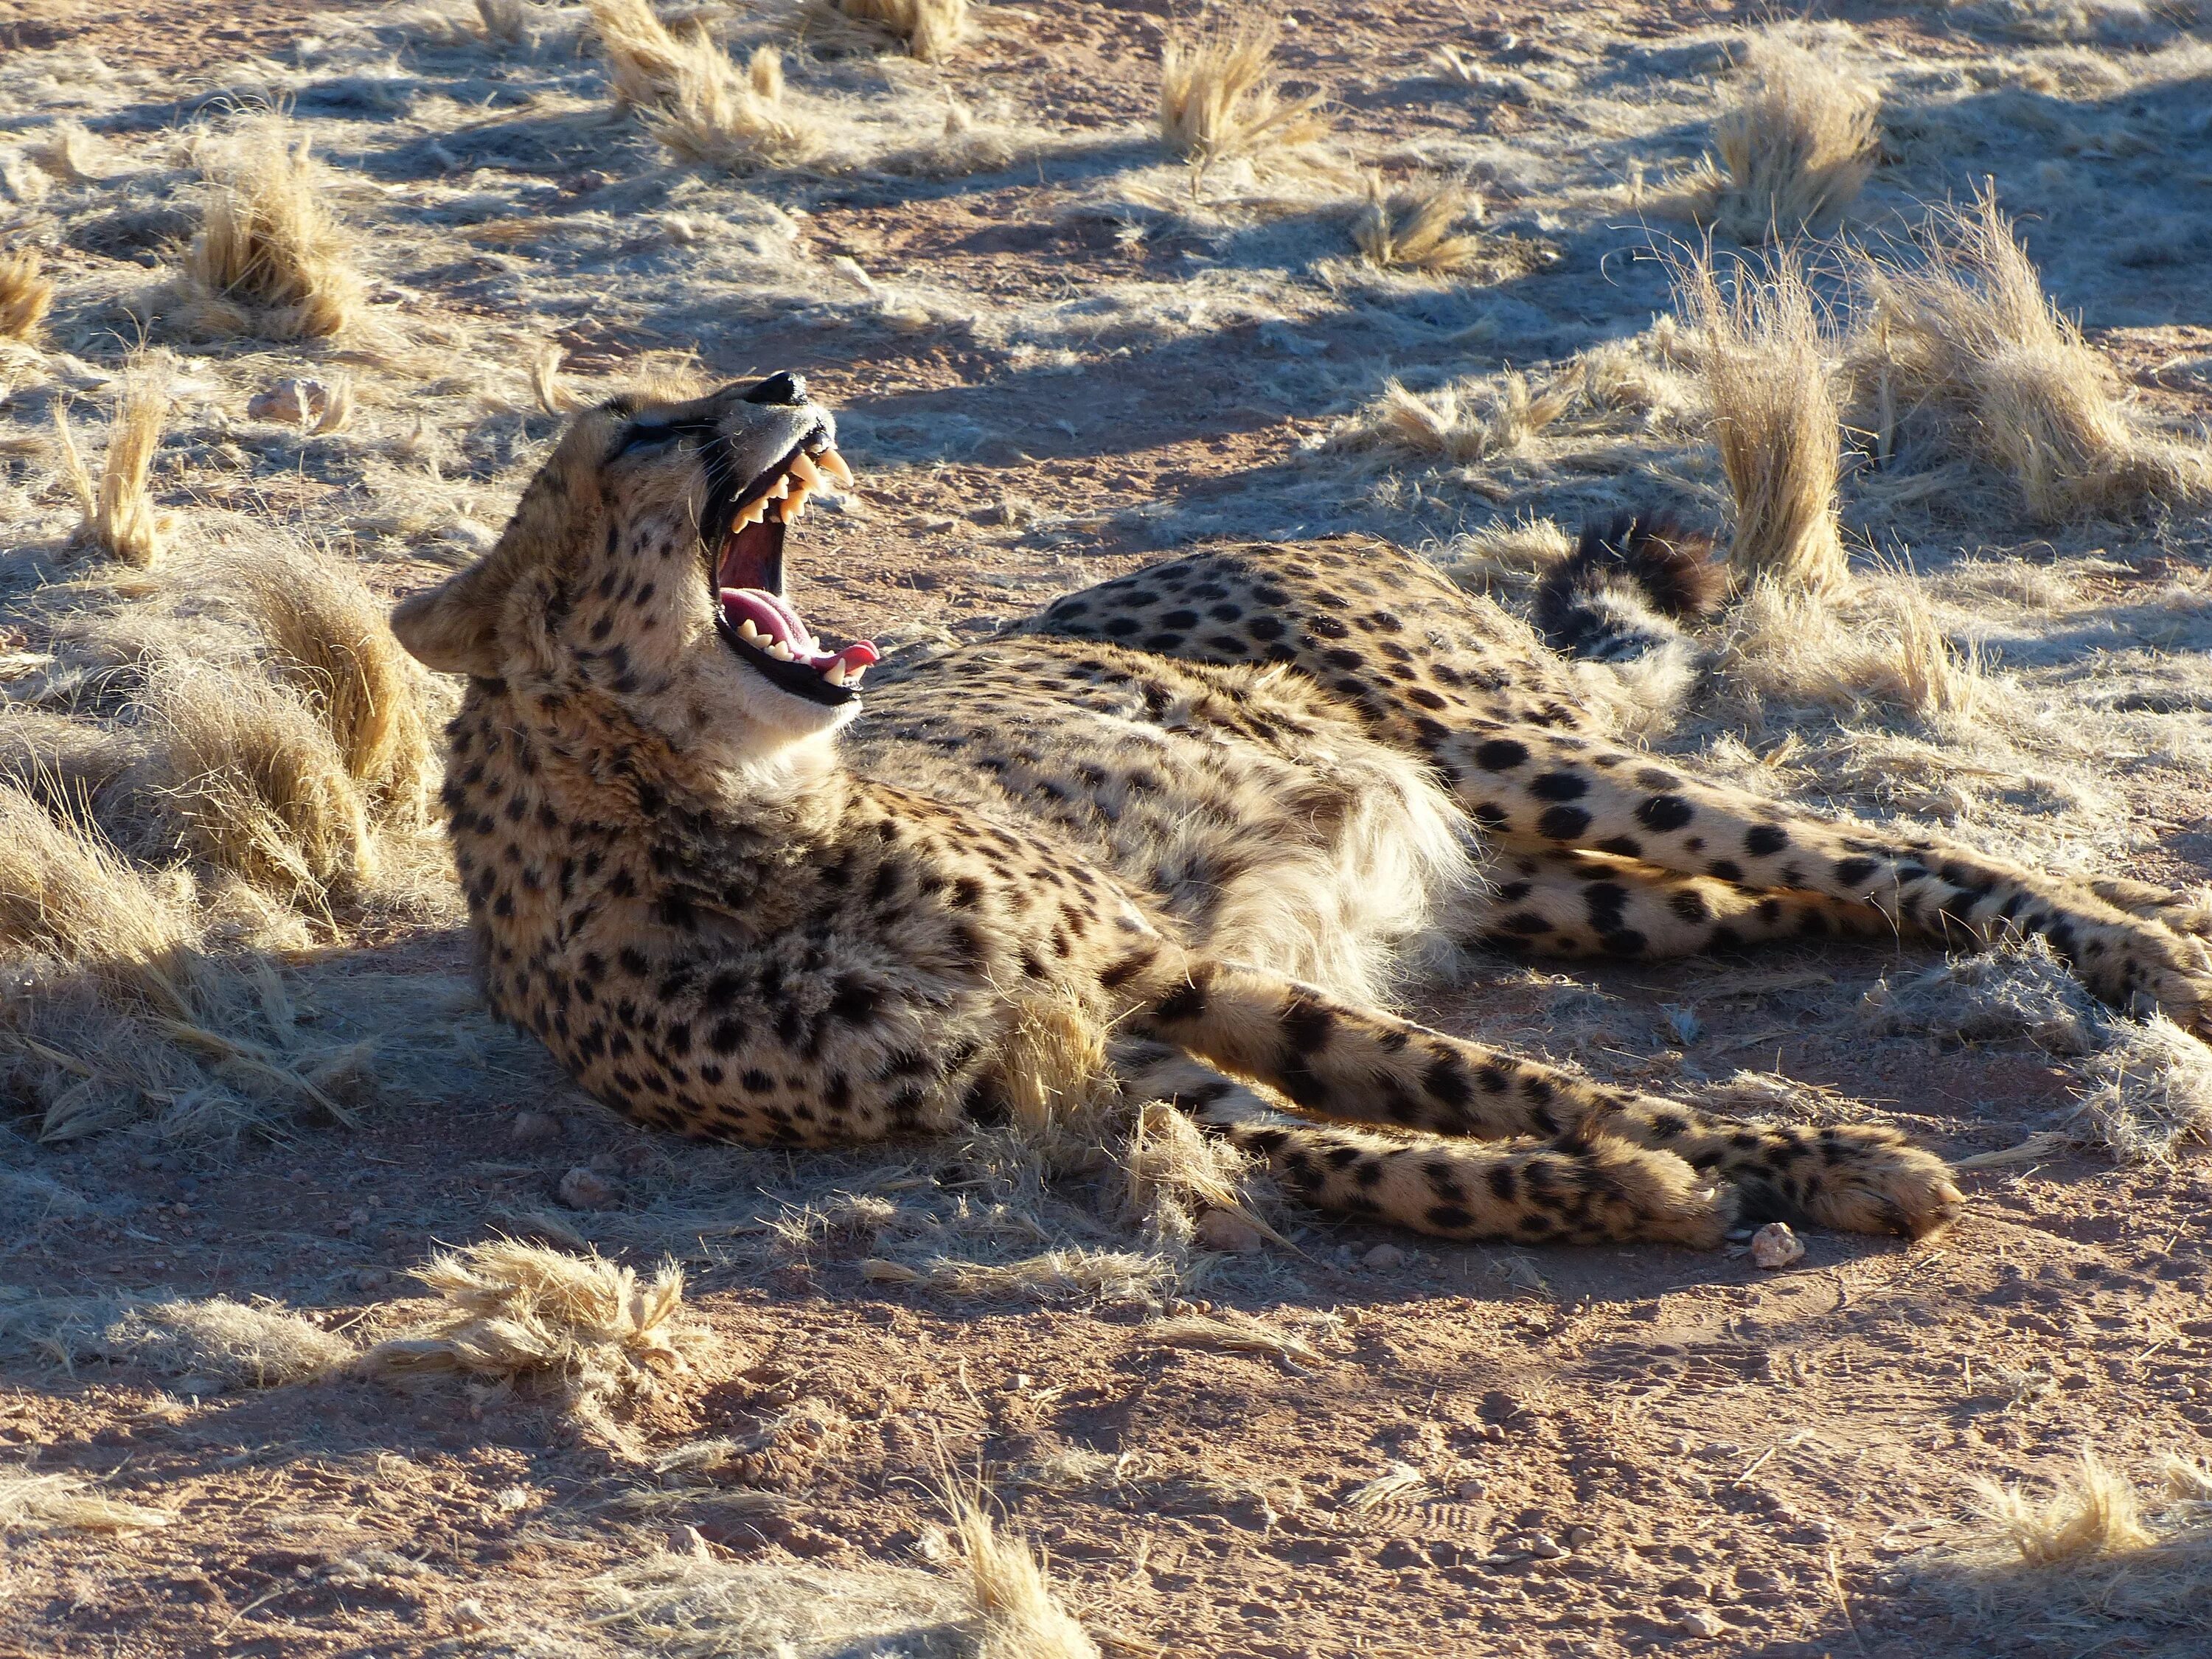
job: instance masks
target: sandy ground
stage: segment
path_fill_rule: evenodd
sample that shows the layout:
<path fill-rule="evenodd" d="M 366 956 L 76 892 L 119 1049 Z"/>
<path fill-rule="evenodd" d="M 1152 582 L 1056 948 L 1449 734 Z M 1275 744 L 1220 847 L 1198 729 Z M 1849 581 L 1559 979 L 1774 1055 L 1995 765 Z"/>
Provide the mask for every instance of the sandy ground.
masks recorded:
<path fill-rule="evenodd" d="M 71 1347 L 0 1342 L 0 1457 L 164 1512 L 167 1524 L 121 1534 L 21 1529 L 0 1560 L 0 1650 L 76 1655 L 652 1653 L 664 1638 L 618 1619 L 623 1577 L 675 1559 L 772 1569 L 807 1595 L 940 1559 L 945 1480 L 981 1480 L 1107 1651 L 1219 1656 L 1750 1654 L 1923 1659 L 2203 1652 L 2205 1600 L 2151 1617 L 2064 1575 L 1976 1570 L 1974 1479 L 2040 1483 L 2091 1450 L 2149 1486 L 2164 1456 L 2212 1454 L 2212 1171 L 2068 1144 L 1970 1171 L 1967 1218 L 1926 1244 L 1819 1235 L 1779 1273 L 1727 1254 L 1449 1248 L 1302 1219 L 1287 1249 L 1182 1258 L 1179 1280 L 1115 1298 L 965 1302 L 867 1274 L 957 1205 L 956 1245 L 1023 1213 L 969 1163 L 923 1146 L 845 1160 L 689 1146 L 621 1125 L 471 1010 L 461 936 L 434 905 L 370 917 L 285 959 L 306 1023 L 377 1041 L 381 1083 L 344 1125 L 311 1113 L 212 1146 L 143 1128 L 3 1145 L 0 1336 L 66 1298 L 264 1297 L 359 1346 L 409 1328 L 425 1254 L 507 1231 L 684 1267 L 701 1339 L 688 1371 L 615 1440 L 538 1400 L 442 1381 L 408 1392 L 341 1374 L 264 1389 Z M 384 343 L 363 351 L 192 346 L 156 490 L 180 514 L 246 516 L 326 544 L 389 595 L 434 580 L 479 549 L 559 425 L 529 398 L 525 367 L 549 343 L 586 393 L 659 353 L 691 352 L 714 377 L 793 368 L 838 408 L 865 488 L 795 574 L 823 631 L 973 635 L 1055 593 L 1206 537 L 1367 527 L 1432 547 L 1490 523 L 1654 501 L 1717 524 L 1723 498 L 1701 441 L 1657 425 L 1601 464 L 1564 449 L 1458 468 L 1324 448 L 1392 375 L 1419 388 L 1566 363 L 1668 309 L 1650 185 L 1703 146 L 1729 49 L 1771 7 L 1301 6 L 1280 61 L 1330 89 L 1341 152 L 1387 170 L 1471 177 L 1497 235 L 1542 250 L 1525 275 L 1455 283 L 1364 270 L 1343 230 L 1355 183 L 1223 171 L 1196 192 L 1148 137 L 1164 5 L 1103 3 L 1003 14 L 948 66 L 793 58 L 793 83 L 876 142 L 935 143 L 951 104 L 1052 140 L 997 171 L 731 179 L 672 166 L 605 97 L 574 8 L 532 7 L 529 45 L 441 44 L 402 11 L 365 4 L 0 3 L 1 143 L 82 118 L 112 171 L 51 191 L 10 185 L 8 239 L 35 241 L 64 284 L 53 325 L 92 404 L 135 338 L 131 296 L 161 276 L 194 198 L 176 133 L 254 97 L 286 100 L 341 179 Z M 1662 742 L 1736 744 L 1746 772 L 1809 799 L 1950 818 L 2034 856 L 2180 884 L 2212 878 L 2199 656 L 2212 637 L 2202 520 L 2038 526 L 1986 480 L 1946 502 L 1848 494 L 1863 551 L 1921 571 L 1949 635 L 1979 647 L 2033 720 L 1997 732 L 1823 710 L 1752 726 L 1717 702 Z M 2183 422 L 2212 415 L 2212 46 L 2193 9 L 2022 4 L 1823 8 L 1887 92 L 1887 150 L 1856 222 L 1871 234 L 1994 173 L 2047 278 L 2150 412 Z M 1711 1085 L 1800 1118 L 1881 1114 L 1954 1158 L 2007 1150 L 2067 1121 L 2091 1061 L 2014 1035 L 1871 1018 L 1866 994 L 1931 967 L 1928 951 L 1858 947 L 1620 971 L 1493 969 L 1413 1002 L 1419 1017 L 1656 1086 Z M 46 403 L 15 397 L 0 535 L 58 568 L 69 515 L 42 449 Z M 244 418 L 245 398 L 283 374 L 352 374 L 363 413 L 352 437 L 318 439 Z M 1152 1334 L 1164 1312 L 1244 1313 L 1296 1340 L 1288 1354 L 1221 1352 Z M 684 1488 L 655 1459 L 708 1435 L 756 1445 L 739 1477 Z M 1130 1246 L 1076 1184 L 1024 1245 Z M 1477 88 L 1431 72 L 1444 45 L 1487 65 Z M 558 1196 L 579 1168 L 598 1177 L 592 1208 Z M 732 1632 L 685 1652 L 775 1653 Z"/>

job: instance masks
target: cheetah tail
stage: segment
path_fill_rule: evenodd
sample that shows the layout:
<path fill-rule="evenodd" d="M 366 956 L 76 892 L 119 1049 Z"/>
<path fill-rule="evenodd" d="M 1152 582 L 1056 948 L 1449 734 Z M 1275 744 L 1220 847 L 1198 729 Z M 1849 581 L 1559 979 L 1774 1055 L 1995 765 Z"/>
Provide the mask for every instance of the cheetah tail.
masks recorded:
<path fill-rule="evenodd" d="M 1707 534 L 1684 530 L 1664 515 L 1621 515 L 1607 524 L 1585 526 L 1575 552 L 1553 566 L 1539 583 L 1533 618 L 1548 643 L 1567 655 L 1611 663 L 1640 658 L 1682 636 L 1681 625 L 1711 615 L 1726 592 L 1726 571 L 1713 557 L 1714 542 Z"/>

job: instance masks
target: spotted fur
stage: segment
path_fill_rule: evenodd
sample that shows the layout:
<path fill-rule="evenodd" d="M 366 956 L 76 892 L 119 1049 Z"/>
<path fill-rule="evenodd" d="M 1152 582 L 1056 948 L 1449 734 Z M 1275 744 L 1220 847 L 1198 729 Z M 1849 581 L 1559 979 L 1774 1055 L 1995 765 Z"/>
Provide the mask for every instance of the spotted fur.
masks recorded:
<path fill-rule="evenodd" d="M 492 1006 L 540 1038 L 586 1089 L 641 1122 L 693 1134 L 809 1146 L 942 1133 L 1036 1094 L 1020 1030 L 1040 1003 L 1109 1036 L 1115 1069 L 1134 1097 L 1166 1099 L 1255 1153 L 1316 1205 L 1450 1237 L 1714 1245 L 1732 1225 L 1770 1216 L 1919 1234 L 1944 1223 L 1960 1203 L 1942 1163 L 1881 1127 L 1804 1129 L 1723 1119 L 1419 1027 L 1385 1011 L 1391 979 L 1469 945 L 1653 957 L 1801 933 L 1896 927 L 1986 939 L 2009 928 L 2043 933 L 2106 995 L 2197 1011 L 2203 954 L 2157 889 L 2095 894 L 1961 851 L 1775 808 L 1610 743 L 1558 662 L 1510 618 L 1396 550 L 1367 540 L 1249 546 L 1172 561 L 1063 599 L 1004 636 L 878 675 L 862 718 L 779 691 L 717 635 L 712 570 L 697 529 L 712 477 L 744 477 L 829 419 L 790 381 L 672 407 L 616 404 L 580 416 L 487 559 L 396 613 L 395 630 L 427 662 L 470 677 L 451 734 L 445 804 Z"/>

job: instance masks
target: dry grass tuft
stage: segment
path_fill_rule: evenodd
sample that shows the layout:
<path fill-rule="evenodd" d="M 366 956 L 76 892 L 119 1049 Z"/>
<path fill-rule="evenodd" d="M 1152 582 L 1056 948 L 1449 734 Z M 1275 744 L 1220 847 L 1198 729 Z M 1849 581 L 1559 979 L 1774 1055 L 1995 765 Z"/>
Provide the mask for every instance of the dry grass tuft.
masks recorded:
<path fill-rule="evenodd" d="M 41 259 L 36 250 L 26 247 L 0 259 L 0 338 L 34 344 L 56 292 L 55 284 L 41 274 Z"/>
<path fill-rule="evenodd" d="M 1249 15 L 1233 24 L 1215 28 L 1194 40 L 1170 34 L 1162 47 L 1158 123 L 1164 143 L 1171 153 L 1203 168 L 1225 158 L 1266 150 L 1276 154 L 1312 143 L 1327 133 L 1327 123 L 1316 113 L 1323 100 L 1318 93 L 1285 100 L 1272 70 L 1272 56 L 1282 33 L 1277 20 Z"/>
<path fill-rule="evenodd" d="M 2114 1022 L 2110 1044 L 2086 1063 L 2087 1085 L 2075 1114 L 2098 1142 L 2125 1163 L 2172 1165 L 2188 1149 L 2212 1144 L 2212 1051 L 2198 1038 L 2159 1013 L 2143 1020 Z"/>
<path fill-rule="evenodd" d="M 1020 1538 L 1001 1535 L 979 1504 L 956 1492 L 950 1497 L 954 1532 L 974 1612 L 975 1659 L 1097 1659 L 1098 1649 L 1077 1620 L 1061 1607 L 1051 1591 L 1043 1565 Z"/>
<path fill-rule="evenodd" d="M 78 1477 L 62 1474 L 38 1474 L 23 1469 L 0 1473 L 0 1534 L 79 1531 L 118 1534 L 166 1527 L 174 1517 L 168 1512 L 102 1496 Z"/>
<path fill-rule="evenodd" d="M 275 671 L 307 700 L 328 731 L 348 775 L 366 791 L 377 816 L 413 818 L 420 814 L 434 763 L 422 701 L 421 672 L 389 630 L 385 606 L 371 593 L 352 565 L 274 545 L 228 548 L 179 578 L 216 587 L 267 643 Z"/>
<path fill-rule="evenodd" d="M 1364 257 L 1377 268 L 1445 275 L 1467 270 L 1485 258 L 1485 243 L 1480 236 L 1462 231 L 1460 226 L 1480 222 L 1482 204 L 1463 185 L 1435 180 L 1406 191 L 1389 192 L 1379 174 L 1370 173 L 1367 182 L 1367 201 L 1352 222 L 1352 238 Z"/>
<path fill-rule="evenodd" d="M 222 1296 L 199 1300 L 169 1300 L 128 1309 L 101 1335 L 103 1347 L 172 1374 L 211 1376 L 229 1384 L 258 1388 L 307 1381 L 340 1367 L 355 1357 L 352 1346 L 286 1309 L 242 1304 Z"/>
<path fill-rule="evenodd" d="M 1766 709 L 1784 714 L 1815 711 L 1846 717 L 1897 715 L 1941 732 L 1959 730 L 1977 717 L 1994 713 L 1991 685 L 1975 652 L 1955 647 L 1939 625 L 1923 592 L 1909 579 L 1856 590 L 1834 604 L 1769 579 L 1756 582 L 1729 616 L 1715 665 L 1728 690 L 1756 721 Z"/>
<path fill-rule="evenodd" d="M 137 361 L 125 379 L 97 485 L 78 451 L 60 402 L 54 404 L 54 419 L 62 469 L 80 507 L 79 538 L 124 563 L 138 568 L 150 567 L 160 556 L 169 526 L 168 516 L 157 511 L 146 485 L 170 404 L 171 368 L 166 356 L 157 354 Z"/>
<path fill-rule="evenodd" d="M 1234 1311 L 1226 1316 L 1188 1314 L 1153 1322 L 1142 1328 L 1142 1340 L 1168 1346 L 1253 1354 L 1274 1358 L 1293 1366 L 1319 1363 L 1323 1356 L 1298 1334 L 1277 1329 L 1249 1316 Z"/>
<path fill-rule="evenodd" d="M 203 662 L 174 658 L 153 667 L 147 699 L 167 742 L 167 793 L 194 853 L 293 903 L 318 906 L 356 890 L 374 875 L 377 862 L 368 832 L 368 803 L 322 715 L 308 695 L 252 674 L 237 674 Z"/>
<path fill-rule="evenodd" d="M 176 298 L 179 318 L 190 331 L 204 336 L 241 335 L 278 341 L 331 337 L 356 322 L 363 301 L 364 284 L 351 262 L 349 240 L 323 204 L 329 192 L 325 173 L 311 158 L 307 140 L 273 114 L 247 121 L 226 138 L 204 144 L 200 165 L 210 187 L 200 231 L 186 254 Z"/>
<path fill-rule="evenodd" d="M 1984 1516 L 2027 1563 L 2040 1567 L 2071 1564 L 2089 1558 L 2139 1550 L 2153 1540 L 2143 1522 L 2136 1492 L 2125 1477 L 2105 1466 L 2093 1453 L 2084 1451 L 2072 1478 L 2060 1482 L 2052 1495 L 2040 1503 L 2029 1498 L 2018 1488 L 1985 1480 L 1976 1484 Z"/>
<path fill-rule="evenodd" d="M 549 414 L 560 415 L 572 412 L 583 406 L 585 400 L 567 386 L 561 374 L 565 353 L 557 343 L 548 343 L 532 358 L 530 371 L 531 389 L 541 409 Z"/>
<path fill-rule="evenodd" d="M 484 38 L 489 41 L 501 45 L 513 46 L 523 44 L 529 36 L 528 13 L 525 0 L 475 0 L 475 6 Z"/>
<path fill-rule="evenodd" d="M 46 172 L 67 184 L 93 183 L 102 176 L 100 168 L 100 146 L 80 120 L 70 118 L 55 122 L 45 140 L 30 149 L 32 159 Z"/>
<path fill-rule="evenodd" d="M 1703 337 L 1702 368 L 1714 439 L 1735 507 L 1729 565 L 1741 583 L 1767 580 L 1788 588 L 1831 593 L 1848 585 L 1849 574 L 1836 516 L 1836 488 L 1840 465 L 1840 421 L 1814 298 L 1794 256 L 1778 255 L 1761 273 L 1740 264 L 1734 283 L 1724 292 L 1709 252 L 1690 258 L 1677 272 L 1679 304 Z"/>
<path fill-rule="evenodd" d="M 618 109 L 649 107 L 663 102 L 674 88 L 678 61 L 684 48 L 646 0 L 587 0 L 590 27 L 607 62 L 611 97 Z"/>
<path fill-rule="evenodd" d="M 766 46 L 754 51 L 742 76 L 720 46 L 702 38 L 678 43 L 668 92 L 656 105 L 639 108 L 646 129 L 665 147 L 682 158 L 738 173 L 766 167 L 800 166 L 823 156 L 830 148 L 829 134 L 819 120 L 798 109 L 787 99 L 780 52 Z"/>
<path fill-rule="evenodd" d="M 1428 394 L 1413 392 L 1395 380 L 1385 380 L 1382 396 L 1364 411 L 1340 441 L 1347 447 L 1382 447 L 1406 450 L 1421 457 L 1468 465 L 1514 453 L 1572 410 L 1579 395 L 1577 387 L 1562 381 L 1537 391 L 1523 375 L 1511 371 L 1493 386 L 1485 385 L 1466 391 L 1450 386 Z"/>
<path fill-rule="evenodd" d="M 969 0 L 834 0 L 834 9 L 845 18 L 875 27 L 900 41 L 913 58 L 924 62 L 943 62 L 966 39 L 970 25 Z"/>
<path fill-rule="evenodd" d="M 399 1378 L 459 1373 L 497 1382 L 558 1392 L 580 1410 L 594 1415 L 608 1403 L 651 1395 L 662 1377 L 687 1369 L 682 1351 L 683 1274 L 672 1264 L 645 1282 L 629 1267 L 507 1239 L 499 1239 L 434 1256 L 416 1275 L 447 1305 L 435 1327 L 422 1335 L 384 1342 L 364 1356 L 362 1364 L 373 1375 Z"/>
<path fill-rule="evenodd" d="M 1879 97 L 1872 88 L 1801 45 L 1768 38 L 1754 43 L 1748 58 L 1749 83 L 1739 102 L 1716 124 L 1712 149 L 1680 187 L 1680 205 L 1701 225 L 1745 245 L 1833 227 L 1857 197 L 1875 165 L 1880 146 Z"/>
<path fill-rule="evenodd" d="M 189 910 L 104 843 L 76 827 L 59 822 L 23 788 L 0 781 L 0 950 L 10 957 L 38 957 L 93 974 L 111 993 L 175 1014 L 185 1012 L 181 960 L 196 939 Z"/>
<path fill-rule="evenodd" d="M 2129 516 L 2154 503 L 2185 506 L 2212 501 L 2212 453 L 2149 430 L 2125 404 L 2117 374 L 2042 290 L 2039 276 L 1990 191 L 1984 191 L 1971 208 L 1937 210 L 1924 228 L 1917 265 L 1869 256 L 1860 260 L 1860 276 L 1872 300 L 1872 319 L 1856 343 L 1854 367 L 1878 463 L 1888 460 L 1900 437 L 1918 437 L 1936 453 L 1964 452 L 2000 469 L 2016 483 L 2031 514 L 2050 523 L 2085 515 Z"/>

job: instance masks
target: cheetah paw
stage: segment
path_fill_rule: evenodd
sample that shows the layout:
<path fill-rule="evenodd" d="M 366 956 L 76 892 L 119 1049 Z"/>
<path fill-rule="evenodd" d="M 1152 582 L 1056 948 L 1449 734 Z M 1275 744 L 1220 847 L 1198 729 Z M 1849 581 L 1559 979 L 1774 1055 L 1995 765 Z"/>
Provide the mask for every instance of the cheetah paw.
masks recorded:
<path fill-rule="evenodd" d="M 1775 1219 L 1803 1221 L 1837 1231 L 1924 1237 L 1949 1224 L 1962 1212 L 1964 1197 L 1948 1164 L 1887 1127 L 1865 1126 L 1822 1129 L 1816 1135 L 1820 1159 L 1816 1174 L 1795 1181 L 1804 1196 L 1793 1202 L 1766 1179 L 1744 1169 L 1729 1171 L 1745 1193 L 1742 1224 Z"/>

